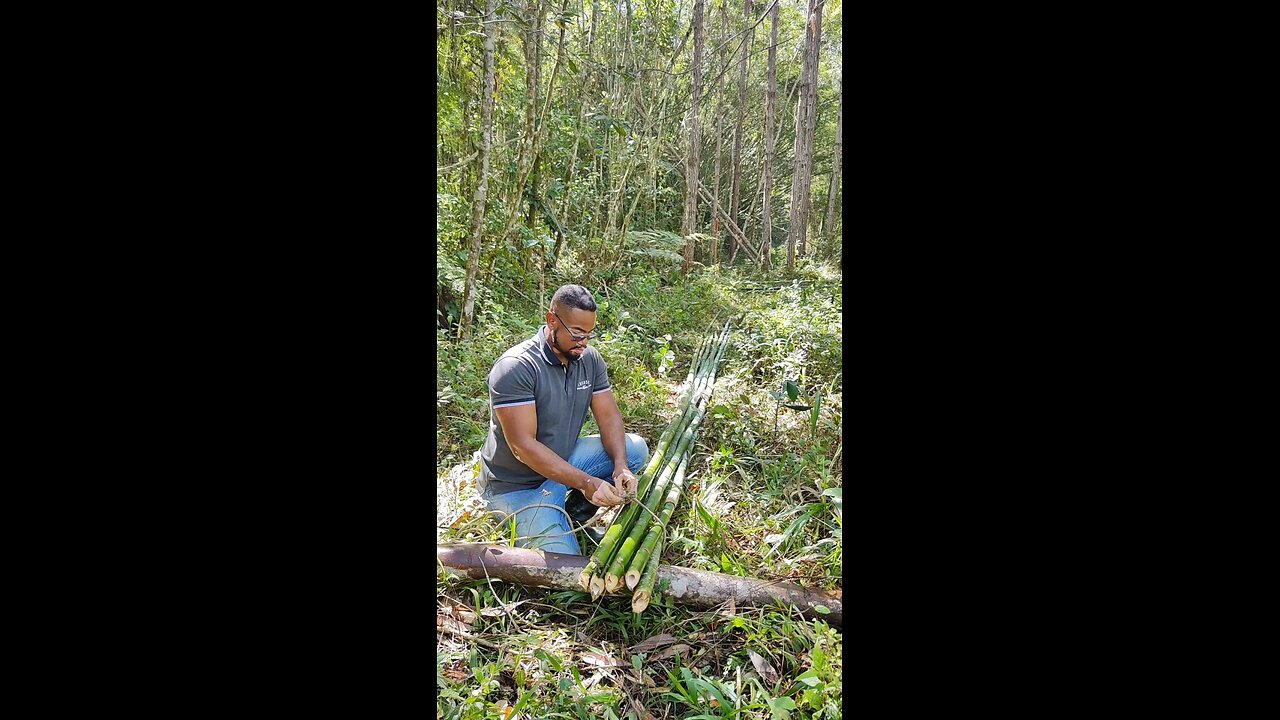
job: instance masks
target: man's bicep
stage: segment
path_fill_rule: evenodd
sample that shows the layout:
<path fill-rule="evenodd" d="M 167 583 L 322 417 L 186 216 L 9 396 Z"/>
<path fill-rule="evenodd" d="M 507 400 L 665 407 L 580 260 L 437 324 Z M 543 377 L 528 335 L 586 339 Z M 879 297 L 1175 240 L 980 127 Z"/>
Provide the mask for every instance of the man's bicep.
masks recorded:
<path fill-rule="evenodd" d="M 597 357 L 593 373 L 593 378 L 592 383 L 594 392 L 599 393 L 611 387 L 611 383 L 608 375 L 607 368 L 602 358 Z"/>
<path fill-rule="evenodd" d="M 527 405 L 531 407 L 535 401 L 536 379 L 531 369 L 517 358 L 511 357 L 503 357 L 496 362 L 488 377 L 490 401 L 495 410 L 504 407 Z"/>
<path fill-rule="evenodd" d="M 591 409 L 598 425 L 603 420 L 614 417 L 620 417 L 620 411 L 613 393 L 610 389 L 602 391 L 597 391 L 593 394 L 591 402 Z"/>
<path fill-rule="evenodd" d="M 508 445 L 514 450 L 519 447 L 523 447 L 525 443 L 536 440 L 537 420 L 535 404 L 530 403 L 505 407 L 494 407 L 494 413 L 507 441 Z"/>

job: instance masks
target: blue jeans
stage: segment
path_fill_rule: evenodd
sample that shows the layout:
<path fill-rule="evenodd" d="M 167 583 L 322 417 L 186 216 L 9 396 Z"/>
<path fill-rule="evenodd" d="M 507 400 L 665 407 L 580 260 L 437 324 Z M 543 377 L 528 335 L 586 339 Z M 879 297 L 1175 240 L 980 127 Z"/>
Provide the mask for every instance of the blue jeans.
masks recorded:
<path fill-rule="evenodd" d="M 482 493 L 490 511 L 501 511 L 499 517 L 507 528 L 506 518 L 514 512 L 516 524 L 516 547 L 535 548 L 550 552 L 580 555 L 579 545 L 565 513 L 550 507 L 534 507 L 521 510 L 530 505 L 551 505 L 563 510 L 569 487 L 549 479 L 537 487 L 494 495 L 488 485 Z M 612 482 L 614 462 L 604 449 L 599 434 L 579 438 L 566 462 L 591 476 Z M 649 457 L 648 445 L 639 435 L 626 433 L 627 465 L 637 476 Z"/>

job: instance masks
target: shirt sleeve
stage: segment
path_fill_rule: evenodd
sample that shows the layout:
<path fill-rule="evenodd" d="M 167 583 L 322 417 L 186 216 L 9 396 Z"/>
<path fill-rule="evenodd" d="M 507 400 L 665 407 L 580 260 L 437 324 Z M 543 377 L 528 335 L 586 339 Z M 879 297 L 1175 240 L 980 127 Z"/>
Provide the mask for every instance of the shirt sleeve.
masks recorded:
<path fill-rule="evenodd" d="M 593 389 L 593 395 L 608 391 L 611 392 L 611 387 L 606 365 L 602 357 L 597 351 L 595 354 L 595 370 L 592 383 Z"/>
<path fill-rule="evenodd" d="M 508 407 L 535 404 L 535 377 L 533 371 L 517 357 L 503 357 L 496 362 L 489 375 L 488 380 L 490 400 L 493 408 Z"/>

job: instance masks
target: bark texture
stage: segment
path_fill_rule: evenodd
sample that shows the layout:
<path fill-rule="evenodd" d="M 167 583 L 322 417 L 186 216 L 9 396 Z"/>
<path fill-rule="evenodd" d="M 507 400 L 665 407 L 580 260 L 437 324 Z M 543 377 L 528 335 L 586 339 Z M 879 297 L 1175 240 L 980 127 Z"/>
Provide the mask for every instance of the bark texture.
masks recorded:
<path fill-rule="evenodd" d="M 484 75 L 482 85 L 482 126 L 478 183 L 473 197 L 471 238 L 467 263 L 463 306 L 459 334 L 463 340 L 469 340 L 473 321 L 476 290 L 476 282 L 482 245 L 482 235 L 490 167 L 490 150 L 493 128 L 495 60 L 494 55 L 494 35 L 496 31 L 496 0 L 487 0 L 485 30 L 484 59 Z"/>
<path fill-rule="evenodd" d="M 692 235 L 696 230 L 698 214 L 698 189 L 700 136 L 699 131 L 699 113 L 702 75 L 701 58 L 703 46 L 704 4 L 703 0 L 697 0 L 693 12 L 693 25 L 694 45 L 692 57 L 692 85 L 690 107 L 688 118 L 689 123 L 685 202 L 682 232 L 686 239 L 682 269 L 682 274 L 687 276 L 692 266 L 694 249 Z"/>
<path fill-rule="evenodd" d="M 770 259 L 772 243 L 772 220 L 771 216 L 772 174 L 776 137 L 774 128 L 776 109 L 776 57 L 779 13 L 778 3 L 774 2 L 770 12 L 771 26 L 768 50 L 765 138 L 765 158 L 763 172 L 761 239 L 761 269 L 766 275 L 770 270 Z"/>
<path fill-rule="evenodd" d="M 816 85 L 823 3 L 816 0 L 809 0 L 803 56 L 795 118 L 796 135 L 794 145 L 795 173 L 793 177 L 788 231 L 787 262 L 789 272 L 794 270 L 794 259 L 798 245 L 800 255 L 805 255 L 811 181 L 812 177 L 813 134 L 816 123 Z"/>
<path fill-rule="evenodd" d="M 834 146 L 830 187 L 828 194 L 828 203 L 827 212 L 825 217 L 824 234 L 830 238 L 834 227 L 833 219 L 837 205 L 837 197 L 839 193 L 842 151 L 842 128 L 843 106 L 842 81 L 837 80 L 838 108 Z"/>
<path fill-rule="evenodd" d="M 784 581 L 768 581 L 662 564 L 658 568 L 658 583 L 670 582 L 664 594 L 679 603 L 699 608 L 715 607 L 733 597 L 738 607 L 765 607 L 780 603 L 796 608 L 805 618 L 820 619 L 837 628 L 842 627 L 842 590 L 828 591 L 804 588 Z M 492 578 L 523 585 L 564 590 L 583 591 L 578 578 L 588 562 L 583 556 L 491 545 L 438 545 L 437 562 L 452 574 L 471 579 Z M 825 614 L 813 608 L 819 604 L 831 611 Z"/>
<path fill-rule="evenodd" d="M 751 18 L 751 0 L 744 0 L 744 10 L 747 27 L 739 63 L 738 96 L 738 109 L 734 135 L 732 169 L 732 177 L 730 189 L 729 210 L 730 215 L 736 225 L 741 226 L 739 210 L 739 198 L 741 178 L 741 171 L 743 124 L 746 113 L 747 91 L 746 79 L 748 55 L 754 28 Z M 730 259 L 731 264 L 736 260 L 737 243 L 731 248 Z"/>

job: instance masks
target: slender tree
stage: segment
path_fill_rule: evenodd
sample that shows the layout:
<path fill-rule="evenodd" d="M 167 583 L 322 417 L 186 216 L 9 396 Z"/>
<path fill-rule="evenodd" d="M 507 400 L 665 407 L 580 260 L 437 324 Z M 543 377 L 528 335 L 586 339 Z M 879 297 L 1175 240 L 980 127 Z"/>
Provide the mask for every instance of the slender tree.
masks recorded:
<path fill-rule="evenodd" d="M 836 83 L 838 99 L 838 108 L 834 144 L 831 179 L 828 194 L 828 205 L 825 220 L 824 234 L 828 237 L 832 236 L 833 226 L 833 219 L 835 212 L 837 195 L 839 194 L 842 150 L 842 128 L 843 106 L 842 83 L 841 79 L 837 78 Z"/>
<path fill-rule="evenodd" d="M 504 231 L 504 238 L 509 234 L 522 204 L 525 188 L 536 161 L 536 156 L 539 151 L 536 132 L 539 73 L 541 62 L 541 44 L 542 26 L 545 10 L 541 0 L 528 0 L 525 21 L 527 25 L 524 41 L 526 80 L 526 112 L 519 159 L 517 163 L 518 179 L 508 200 L 510 209 Z"/>
<path fill-rule="evenodd" d="M 694 242 L 691 236 L 695 232 L 698 214 L 698 164 L 700 139 L 698 119 L 702 78 L 701 69 L 701 60 L 703 41 L 704 0 L 696 0 L 693 12 L 693 23 L 694 45 L 692 57 L 692 85 L 690 109 L 687 115 L 689 123 L 685 202 L 682 233 L 686 238 L 682 268 L 682 274 L 687 277 L 693 261 Z"/>
<path fill-rule="evenodd" d="M 742 42 L 742 47 L 739 65 L 738 92 L 738 109 L 734 135 L 732 170 L 729 205 L 728 211 L 737 226 L 741 227 L 739 204 L 740 182 L 741 177 L 743 124 L 746 116 L 747 88 L 747 61 L 755 24 L 752 21 L 751 0 L 744 0 L 744 11 L 746 19 L 745 37 Z M 729 262 L 732 264 L 736 258 L 738 244 L 732 243 Z"/>
<path fill-rule="evenodd" d="M 713 195 L 718 203 L 720 200 L 721 168 L 723 137 L 721 124 L 724 113 L 723 72 L 716 72 L 716 107 L 714 121 L 714 131 L 716 142 L 713 175 Z M 719 58 L 717 69 L 723 69 L 727 36 L 727 0 L 721 0 L 720 11 Z M 711 250 L 711 264 L 716 264 L 718 260 L 720 220 L 713 210 L 712 223 L 714 240 Z"/>
<path fill-rule="evenodd" d="M 494 37 L 497 31 L 496 0 L 487 0 L 485 19 L 484 76 L 481 89 L 482 103 L 482 133 L 479 152 L 479 177 L 472 205 L 472 224 L 464 293 L 464 303 L 459 332 L 461 340 L 469 339 L 473 320 L 476 291 L 476 278 L 482 246 L 482 234 L 484 222 L 490 164 L 490 149 L 493 127 L 495 62 L 494 53 Z"/>
<path fill-rule="evenodd" d="M 811 16 L 812 41 L 809 50 L 810 57 L 809 72 L 808 101 L 805 132 L 804 187 L 802 195 L 803 204 L 802 229 L 799 238 L 799 252 L 801 256 L 808 255 L 807 240 L 809 234 L 809 226 L 813 225 L 813 233 L 816 234 L 818 226 L 812 194 L 812 179 L 814 166 L 816 124 L 818 116 L 817 98 L 819 83 L 819 62 L 821 50 L 821 33 L 825 0 L 814 0 Z"/>
<path fill-rule="evenodd" d="M 775 0 L 770 11 L 771 28 L 768 52 L 765 134 L 765 156 L 763 173 L 761 236 L 761 269 L 767 275 L 770 270 L 770 258 L 772 243 L 772 220 L 771 216 L 772 174 L 776 136 L 774 131 L 776 96 L 776 57 L 779 11 L 779 4 Z"/>
<path fill-rule="evenodd" d="M 794 271 L 794 259 L 798 244 L 800 253 L 804 254 L 809 215 L 813 146 L 813 130 L 816 126 L 816 94 L 817 64 L 823 3 L 818 0 L 809 0 L 805 26 L 803 60 L 795 115 L 794 172 L 792 186 L 787 246 L 787 262 L 788 272 Z"/>

